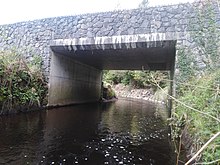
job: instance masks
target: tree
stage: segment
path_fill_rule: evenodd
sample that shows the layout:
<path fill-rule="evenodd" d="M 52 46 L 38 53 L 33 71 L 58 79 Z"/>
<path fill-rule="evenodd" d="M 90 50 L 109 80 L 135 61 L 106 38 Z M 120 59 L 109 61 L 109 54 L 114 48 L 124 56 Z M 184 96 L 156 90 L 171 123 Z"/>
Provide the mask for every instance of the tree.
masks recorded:
<path fill-rule="evenodd" d="M 139 4 L 139 8 L 147 8 L 149 3 L 148 0 L 141 0 L 143 1 Z"/>

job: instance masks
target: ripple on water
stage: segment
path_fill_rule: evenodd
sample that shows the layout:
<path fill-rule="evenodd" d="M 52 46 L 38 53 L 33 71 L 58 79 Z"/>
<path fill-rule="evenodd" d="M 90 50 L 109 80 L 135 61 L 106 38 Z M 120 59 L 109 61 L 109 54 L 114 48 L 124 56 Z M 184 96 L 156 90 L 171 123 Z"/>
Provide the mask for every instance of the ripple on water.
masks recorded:
<path fill-rule="evenodd" d="M 64 107 L 57 110 L 52 110 L 45 113 L 34 113 L 27 116 L 17 116 L 10 120 L 6 119 L 3 122 L 7 124 L 7 129 L 2 129 L 0 139 L 1 148 L 0 149 L 0 163 L 23 164 L 28 162 L 31 164 L 83 164 L 108 164 L 112 165 L 125 164 L 148 164 L 156 165 L 161 164 L 170 164 L 172 152 L 171 147 L 168 142 L 168 128 L 166 124 L 159 113 L 155 114 L 156 109 L 153 105 L 139 102 L 124 100 L 120 100 L 112 104 L 93 104 L 68 107 Z"/>

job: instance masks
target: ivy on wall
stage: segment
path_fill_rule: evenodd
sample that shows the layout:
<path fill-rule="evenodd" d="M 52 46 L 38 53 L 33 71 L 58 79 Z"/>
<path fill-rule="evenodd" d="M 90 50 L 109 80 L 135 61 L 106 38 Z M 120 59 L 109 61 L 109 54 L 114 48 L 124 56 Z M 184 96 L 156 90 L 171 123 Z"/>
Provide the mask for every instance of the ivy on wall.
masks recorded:
<path fill-rule="evenodd" d="M 180 82 L 184 82 L 186 81 L 195 75 L 195 67 L 194 65 L 195 61 L 193 57 L 193 53 L 191 51 L 188 47 L 183 47 L 179 48 L 179 49 L 177 53 L 177 64 L 178 72 L 179 76 L 176 77 L 176 81 Z"/>
<path fill-rule="evenodd" d="M 190 39 L 190 44 L 185 45 L 180 47 L 177 53 L 177 68 L 179 71 L 179 76 L 176 80 L 184 82 L 195 76 L 201 75 L 207 70 L 214 70 L 218 67 L 220 67 L 220 57 L 219 53 L 220 51 L 219 47 L 220 43 L 220 26 L 217 21 L 220 18 L 217 18 L 219 9 L 216 4 L 216 1 L 212 0 L 207 0 L 199 2 L 194 8 L 195 12 L 195 16 L 189 19 Z"/>

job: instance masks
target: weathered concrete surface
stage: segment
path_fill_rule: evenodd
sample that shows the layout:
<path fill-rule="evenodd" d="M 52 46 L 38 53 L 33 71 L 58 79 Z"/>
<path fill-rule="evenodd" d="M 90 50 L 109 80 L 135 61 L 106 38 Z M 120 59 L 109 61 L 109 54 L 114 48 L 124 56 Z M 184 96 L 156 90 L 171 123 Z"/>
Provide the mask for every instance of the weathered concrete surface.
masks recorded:
<path fill-rule="evenodd" d="M 51 66 L 50 79 L 49 90 L 49 94 L 48 105 L 52 106 L 59 105 L 66 105 L 70 104 L 79 103 L 93 102 L 98 101 L 100 97 L 101 81 L 101 70 L 96 69 L 92 67 L 75 61 L 67 56 L 63 56 L 55 53 L 52 55 Z"/>
<path fill-rule="evenodd" d="M 172 70 L 175 62 L 176 42 L 175 40 L 166 40 L 166 35 L 162 33 L 151 33 L 153 34 L 137 35 L 126 35 L 120 36 L 104 37 L 84 38 L 76 39 L 56 40 L 51 43 L 51 47 L 52 51 L 68 56 L 76 60 L 102 70 Z"/>

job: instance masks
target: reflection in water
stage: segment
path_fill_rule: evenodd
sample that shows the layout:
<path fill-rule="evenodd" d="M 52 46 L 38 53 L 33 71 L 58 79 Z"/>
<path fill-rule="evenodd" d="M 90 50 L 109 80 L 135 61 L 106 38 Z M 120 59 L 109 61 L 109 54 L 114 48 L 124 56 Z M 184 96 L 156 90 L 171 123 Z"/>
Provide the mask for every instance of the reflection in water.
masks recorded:
<path fill-rule="evenodd" d="M 128 100 L 120 100 L 114 103 L 98 104 L 89 104 L 60 108 L 39 113 L 33 113 L 0 118 L 0 164 L 77 164 L 88 165 L 92 164 L 96 165 L 107 164 L 113 165 L 120 164 L 125 164 L 168 165 L 173 164 L 173 151 L 169 141 L 167 123 L 166 125 L 167 111 L 162 107 L 158 108 L 151 104 L 144 102 Z"/>

